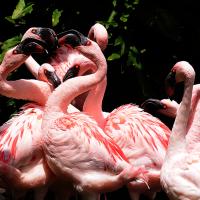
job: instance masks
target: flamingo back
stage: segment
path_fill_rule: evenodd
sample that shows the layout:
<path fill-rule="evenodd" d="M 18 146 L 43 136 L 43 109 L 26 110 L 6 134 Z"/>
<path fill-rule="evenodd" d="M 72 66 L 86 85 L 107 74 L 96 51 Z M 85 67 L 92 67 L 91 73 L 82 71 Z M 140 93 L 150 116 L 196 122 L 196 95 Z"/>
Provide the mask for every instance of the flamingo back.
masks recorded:
<path fill-rule="evenodd" d="M 139 165 L 143 164 L 147 166 L 152 165 L 161 167 L 165 154 L 168 144 L 169 137 L 171 132 L 169 128 L 157 118 L 144 111 L 136 105 L 131 104 L 127 104 L 119 107 L 111 112 L 106 122 L 105 127 L 105 132 L 114 139 L 117 144 L 123 149 L 123 151 L 129 160 L 132 161 L 132 160 Z"/>

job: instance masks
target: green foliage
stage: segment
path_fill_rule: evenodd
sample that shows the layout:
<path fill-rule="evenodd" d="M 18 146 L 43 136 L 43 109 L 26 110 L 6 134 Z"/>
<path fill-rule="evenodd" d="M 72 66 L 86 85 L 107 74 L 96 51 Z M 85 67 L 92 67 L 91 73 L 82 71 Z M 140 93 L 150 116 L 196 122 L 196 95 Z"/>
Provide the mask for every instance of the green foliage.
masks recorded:
<path fill-rule="evenodd" d="M 52 18 L 52 25 L 54 28 L 57 24 L 58 26 L 59 20 L 60 18 L 63 11 L 64 10 L 58 11 L 60 10 L 56 9 L 53 11 Z"/>
<path fill-rule="evenodd" d="M 124 32 L 124 30 L 129 30 L 129 26 L 131 26 L 127 23 L 129 22 L 130 14 L 134 12 L 136 5 L 140 4 L 139 3 L 139 0 L 132 1 L 128 0 L 125 0 L 122 5 L 122 1 L 118 0 L 113 0 L 113 8 L 107 21 L 99 22 L 102 23 L 107 28 L 109 35 L 110 40 L 113 45 L 113 52 L 112 54 L 108 56 L 108 61 L 112 61 L 117 60 L 124 57 L 122 56 L 128 55 L 127 58 L 125 65 L 132 66 L 136 67 L 141 70 L 142 66 L 138 59 L 140 53 L 137 49 L 133 44 L 130 44 L 130 41 L 126 39 L 126 35 L 121 34 L 120 36 L 113 34 L 115 33 Z M 123 12 L 119 12 L 118 10 L 122 8 L 121 7 L 123 8 Z"/>
<path fill-rule="evenodd" d="M 18 5 L 17 3 L 16 7 L 11 16 L 8 16 L 4 18 L 6 19 L 10 22 L 14 24 L 18 23 L 21 24 L 25 24 L 25 20 L 22 18 L 28 14 L 32 14 L 31 13 L 33 10 L 33 5 L 35 5 L 30 3 L 26 4 L 24 0 L 19 0 Z"/>
<path fill-rule="evenodd" d="M 20 34 L 19 36 L 15 36 L 6 40 L 6 42 L 5 40 L 1 46 L 0 63 L 2 61 L 5 54 L 9 49 L 17 45 L 20 41 L 22 37 Z"/>

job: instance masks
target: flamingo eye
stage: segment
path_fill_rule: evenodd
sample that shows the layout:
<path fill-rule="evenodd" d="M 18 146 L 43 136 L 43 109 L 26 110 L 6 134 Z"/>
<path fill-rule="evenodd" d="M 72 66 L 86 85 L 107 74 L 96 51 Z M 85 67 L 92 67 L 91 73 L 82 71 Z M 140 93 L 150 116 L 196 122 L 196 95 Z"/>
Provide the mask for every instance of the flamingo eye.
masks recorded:
<path fill-rule="evenodd" d="M 13 49 L 13 54 L 19 54 L 19 51 L 15 49 L 14 51 Z"/>
<path fill-rule="evenodd" d="M 162 107 L 165 109 L 167 109 L 167 106 L 165 105 Z"/>
<path fill-rule="evenodd" d="M 35 33 L 36 35 L 37 31 L 36 29 L 32 29 L 31 31 L 34 35 Z"/>

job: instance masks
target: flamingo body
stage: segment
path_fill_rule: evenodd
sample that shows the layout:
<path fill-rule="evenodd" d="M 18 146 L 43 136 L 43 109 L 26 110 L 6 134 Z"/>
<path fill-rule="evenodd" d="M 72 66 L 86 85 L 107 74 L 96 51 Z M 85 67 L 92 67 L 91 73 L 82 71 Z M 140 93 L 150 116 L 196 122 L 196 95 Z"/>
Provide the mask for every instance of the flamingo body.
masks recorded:
<path fill-rule="evenodd" d="M 143 164 L 148 167 L 156 165 L 160 167 L 162 164 L 165 154 L 168 143 L 168 140 L 170 135 L 170 131 L 161 121 L 149 114 L 144 111 L 136 105 L 128 104 L 127 105 L 123 105 L 112 111 L 106 119 L 105 128 L 104 127 L 105 132 L 113 138 L 123 150 L 130 161 L 133 160 L 136 164 L 138 159 L 138 165 Z M 141 155 L 138 155 L 137 152 L 141 151 Z M 134 156 L 134 152 L 137 154 Z"/>
<path fill-rule="evenodd" d="M 199 149 L 200 145 L 199 136 L 199 122 L 198 118 L 199 114 L 198 110 L 199 108 L 199 98 L 192 102 L 192 95 L 197 97 L 196 94 L 199 94 L 199 91 L 195 91 L 195 95 L 193 95 L 193 86 L 195 77 L 195 73 L 193 67 L 187 62 L 183 61 L 175 64 L 170 73 L 175 73 L 175 83 L 184 81 L 184 92 L 181 103 L 177 111 L 177 113 L 170 138 L 168 147 L 163 165 L 161 169 L 161 183 L 164 189 L 168 195 L 170 199 L 175 200 L 183 200 L 187 199 L 194 200 L 200 199 L 200 187 L 199 183 L 200 177 L 199 173 L 200 161 L 200 156 Z"/>
<path fill-rule="evenodd" d="M 78 113 L 65 114 L 66 106 L 77 96 L 87 91 L 96 84 L 101 81 L 106 73 L 107 66 L 106 61 L 98 45 L 90 40 L 88 40 L 86 46 L 80 46 L 76 48 L 84 55 L 94 61 L 98 68 L 96 73 L 71 79 L 65 82 L 57 88 L 56 88 L 47 101 L 42 125 L 42 129 L 44 133 L 44 138 L 42 141 L 41 146 L 43 147 L 48 164 L 54 173 L 66 180 L 71 180 L 74 186 L 80 191 L 92 192 L 97 193 L 108 191 L 111 191 L 120 187 L 124 184 L 140 177 L 144 177 L 144 172 L 142 167 L 137 168 L 133 167 L 127 160 L 126 157 L 118 146 L 97 124 L 95 120 L 83 113 L 77 112 Z"/>

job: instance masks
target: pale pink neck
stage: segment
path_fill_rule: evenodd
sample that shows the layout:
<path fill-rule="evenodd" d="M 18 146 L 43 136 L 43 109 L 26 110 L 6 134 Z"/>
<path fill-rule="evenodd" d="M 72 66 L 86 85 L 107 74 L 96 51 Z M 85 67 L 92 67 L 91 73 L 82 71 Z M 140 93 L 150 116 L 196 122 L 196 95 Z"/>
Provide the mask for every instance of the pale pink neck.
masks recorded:
<path fill-rule="evenodd" d="M 192 91 L 194 82 L 195 74 L 192 74 L 191 77 L 187 77 L 185 81 L 184 93 L 183 96 L 182 101 L 177 112 L 177 115 L 173 126 L 172 131 L 170 138 L 170 141 L 169 150 L 172 149 L 174 150 L 175 147 L 181 148 L 181 144 L 184 149 L 183 143 L 184 145 L 185 143 L 185 137 L 187 133 L 187 128 L 189 117 L 190 110 L 191 104 Z"/>
<path fill-rule="evenodd" d="M 105 75 L 105 78 L 95 87 L 89 91 L 89 92 L 85 100 L 83 107 L 83 111 L 90 115 L 91 116 L 97 121 L 98 125 L 102 128 L 104 128 L 105 120 L 106 119 L 103 114 L 102 107 L 102 103 L 106 88 L 107 84 L 107 78 Z M 93 40 L 96 40 L 98 44 L 102 51 L 107 47 L 108 41 L 108 35 L 107 31 L 104 26 L 98 23 L 96 23 L 96 24 L 92 26 L 88 34 L 88 37 Z"/>
<path fill-rule="evenodd" d="M 65 113 L 68 106 L 73 99 L 79 95 L 89 90 L 97 84 L 103 80 L 106 75 L 107 71 L 107 65 L 106 60 L 104 56 L 98 54 L 98 57 L 96 57 L 92 58 L 92 61 L 97 65 L 98 69 L 95 73 L 89 75 L 76 77 L 68 80 L 60 85 L 52 94 L 49 98 L 46 105 L 46 110 L 44 119 L 44 123 L 47 122 L 48 124 L 48 119 L 50 119 L 53 112 L 60 112 Z"/>
<path fill-rule="evenodd" d="M 102 109 L 102 103 L 106 88 L 107 84 L 107 77 L 105 77 L 96 87 L 90 90 L 85 100 L 83 107 L 83 111 L 90 115 L 91 116 L 97 121 L 98 125 L 102 128 L 104 128 L 105 120 L 106 119 L 103 114 Z"/>
<path fill-rule="evenodd" d="M 13 54 L 13 48 L 6 53 L 1 65 L 0 66 L 0 94 L 11 98 L 27 100 L 33 101 L 38 103 L 39 104 L 44 105 L 46 101 L 48 96 L 51 92 L 51 88 L 48 84 L 41 81 L 33 80 L 27 80 L 23 79 L 12 81 L 7 81 L 7 78 L 9 74 L 24 63 L 28 56 L 21 54 Z"/>
<path fill-rule="evenodd" d="M 193 86 L 192 101 L 191 112 L 188 126 L 189 130 L 187 134 L 187 142 L 189 150 L 196 149 L 196 145 L 200 146 L 199 145 L 200 139 L 200 120 L 200 86 L 199 83 L 197 86 L 196 84 L 194 88 Z M 198 148 L 199 150 L 199 147 Z"/>

